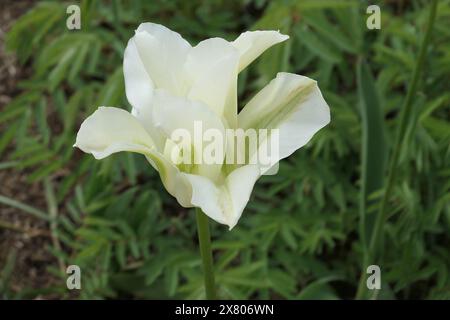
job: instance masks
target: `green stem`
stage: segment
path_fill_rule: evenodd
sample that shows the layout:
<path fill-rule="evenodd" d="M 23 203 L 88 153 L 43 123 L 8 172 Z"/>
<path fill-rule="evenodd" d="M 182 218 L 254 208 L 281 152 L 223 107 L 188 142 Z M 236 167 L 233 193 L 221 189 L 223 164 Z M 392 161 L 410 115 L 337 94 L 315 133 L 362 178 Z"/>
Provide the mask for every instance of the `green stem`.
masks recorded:
<path fill-rule="evenodd" d="M 386 185 L 381 201 L 379 212 L 376 219 L 369 247 L 369 254 L 371 259 L 365 259 L 364 268 L 367 267 L 367 263 L 376 258 L 376 251 L 379 247 L 382 236 L 383 226 L 387 218 L 387 211 L 388 201 L 392 193 L 397 172 L 397 168 L 401 149 L 407 127 L 407 121 L 412 110 L 412 103 L 416 92 L 417 86 L 422 70 L 426 52 L 431 35 L 436 14 L 437 4 L 437 0 L 433 0 L 430 7 L 430 11 L 424 37 L 421 44 L 417 61 L 413 71 L 412 80 L 407 92 L 406 98 L 403 106 L 401 110 L 400 121 L 400 125 L 397 133 L 392 155 L 390 160 Z M 365 292 L 365 287 L 364 283 L 365 277 L 365 270 L 363 270 L 358 289 L 356 299 L 362 298 Z"/>
<path fill-rule="evenodd" d="M 210 235 L 209 226 L 209 218 L 204 214 L 200 208 L 196 208 L 196 216 L 198 232 L 198 236 L 201 256 L 203 265 L 204 278 L 206 297 L 206 299 L 211 300 L 216 299 L 215 283 L 213 265 L 213 259 L 212 255 Z"/>
<path fill-rule="evenodd" d="M 365 253 L 362 266 L 363 268 L 362 272 L 361 272 L 358 286 L 356 295 L 356 299 L 363 299 L 366 291 L 366 271 L 365 269 L 368 265 L 368 255 L 366 254 Z"/>

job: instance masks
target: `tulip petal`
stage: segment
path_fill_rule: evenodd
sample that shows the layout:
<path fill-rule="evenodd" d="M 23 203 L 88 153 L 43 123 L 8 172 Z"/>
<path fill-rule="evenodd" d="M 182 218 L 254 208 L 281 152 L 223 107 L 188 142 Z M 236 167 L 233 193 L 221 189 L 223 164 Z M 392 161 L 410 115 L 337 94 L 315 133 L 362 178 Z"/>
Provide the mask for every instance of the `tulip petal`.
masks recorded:
<path fill-rule="evenodd" d="M 217 115 L 225 117 L 230 126 L 236 125 L 237 105 L 237 70 L 239 59 L 239 53 L 228 41 L 218 38 L 212 38 L 201 42 L 190 50 L 185 66 L 186 78 L 189 79 L 190 87 L 187 97 L 193 100 L 197 100 L 202 102 L 215 111 Z"/>
<path fill-rule="evenodd" d="M 217 142 L 224 151 L 225 149 L 225 128 L 220 117 L 204 104 L 198 101 L 194 101 L 183 98 L 173 96 L 162 90 L 156 90 L 154 96 L 153 118 L 156 126 L 165 133 L 167 139 L 173 139 L 173 135 L 176 130 L 185 129 L 188 133 L 192 140 L 192 147 L 197 157 L 199 163 L 195 163 L 194 170 L 198 173 L 214 179 L 219 175 L 225 153 L 220 163 L 214 164 L 205 163 L 203 157 L 203 153 L 206 143 L 202 141 L 205 133 L 209 130 L 215 130 L 219 136 L 223 138 L 222 141 Z"/>
<path fill-rule="evenodd" d="M 192 205 L 201 208 L 204 213 L 217 222 L 228 225 L 230 230 L 236 225 L 245 207 L 248 202 L 255 183 L 260 175 L 260 169 L 254 165 L 245 165 L 231 172 L 227 177 L 222 184 L 215 184 L 210 179 L 197 175 L 182 173 L 190 183 L 192 187 L 192 196 L 191 201 Z"/>
<path fill-rule="evenodd" d="M 129 102 L 132 106 L 132 115 L 136 117 L 147 131 L 153 140 L 158 150 L 161 152 L 164 146 L 164 140 L 160 132 L 153 126 L 152 111 L 154 85 L 143 64 L 134 41 L 133 39 L 129 41 L 124 54 L 124 74 L 126 95 Z"/>
<path fill-rule="evenodd" d="M 138 28 L 135 35 L 132 39 L 136 45 L 137 51 L 146 70 L 156 88 L 164 89 L 176 95 L 183 95 L 186 90 L 186 84 L 183 75 L 183 67 L 188 53 L 191 48 L 190 44 L 177 33 L 161 25 L 150 23 L 143 23 Z"/>
<path fill-rule="evenodd" d="M 240 128 L 246 129 L 250 128 L 257 129 L 279 129 L 279 149 L 278 160 L 285 158 L 306 144 L 313 136 L 318 131 L 323 127 L 330 122 L 330 113 L 329 108 L 322 95 L 316 81 L 306 77 L 289 73 L 278 73 L 276 78 L 274 79 L 251 99 L 238 116 L 238 124 Z"/>
<path fill-rule="evenodd" d="M 128 112 L 122 109 L 111 107 L 100 107 L 89 117 L 82 124 L 77 135 L 75 146 L 87 153 L 91 153 L 97 159 L 102 159 L 114 153 L 123 151 L 136 152 L 145 155 L 148 160 L 159 173 L 165 187 L 169 193 L 176 197 L 179 203 L 185 207 L 190 206 L 190 186 L 185 178 L 181 176 L 178 168 L 157 151 L 150 136 L 136 118 Z"/>
<path fill-rule="evenodd" d="M 272 46 L 286 40 L 290 37 L 280 33 L 276 31 L 248 31 L 243 33 L 235 40 L 231 43 L 239 50 L 240 55 L 239 68 L 239 72 L 245 68 L 266 50 Z"/>
<path fill-rule="evenodd" d="M 75 146 L 87 153 L 92 153 L 96 159 L 102 159 L 114 153 L 122 151 L 131 151 L 145 154 L 151 151 L 154 147 L 153 141 L 149 135 L 136 118 L 126 111 L 122 109 L 111 107 L 100 107 L 89 117 L 82 123 L 77 135 Z"/>
<path fill-rule="evenodd" d="M 193 101 L 185 98 L 173 96 L 162 90 L 155 90 L 154 94 L 153 111 L 153 115 L 155 126 L 161 128 L 168 139 L 174 131 L 178 129 L 187 129 L 192 137 L 196 137 L 194 130 L 195 124 L 200 125 L 203 132 L 209 129 L 218 129 L 225 137 L 225 128 L 221 118 L 218 116 L 209 108 L 205 104 L 198 101 Z"/>
<path fill-rule="evenodd" d="M 125 89 L 127 98 L 133 109 L 140 110 L 147 108 L 151 105 L 152 95 L 154 84 L 146 70 L 140 56 L 134 39 L 130 39 L 125 50 L 124 54 L 123 73 L 124 71 Z"/>

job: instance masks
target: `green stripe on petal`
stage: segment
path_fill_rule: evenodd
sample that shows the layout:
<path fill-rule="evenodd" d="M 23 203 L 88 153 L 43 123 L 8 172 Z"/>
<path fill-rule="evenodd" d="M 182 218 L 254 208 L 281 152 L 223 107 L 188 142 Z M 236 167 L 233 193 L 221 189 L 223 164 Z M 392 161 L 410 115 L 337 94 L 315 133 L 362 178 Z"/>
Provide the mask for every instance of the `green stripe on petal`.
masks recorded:
<path fill-rule="evenodd" d="M 256 129 L 279 129 L 279 151 L 278 160 L 285 158 L 306 144 L 316 132 L 330 122 L 330 113 L 329 108 L 322 95 L 317 85 L 316 81 L 306 77 L 294 74 L 286 73 L 278 73 L 276 78 L 274 79 L 251 99 L 238 116 L 238 127 L 245 129 L 251 128 Z"/>

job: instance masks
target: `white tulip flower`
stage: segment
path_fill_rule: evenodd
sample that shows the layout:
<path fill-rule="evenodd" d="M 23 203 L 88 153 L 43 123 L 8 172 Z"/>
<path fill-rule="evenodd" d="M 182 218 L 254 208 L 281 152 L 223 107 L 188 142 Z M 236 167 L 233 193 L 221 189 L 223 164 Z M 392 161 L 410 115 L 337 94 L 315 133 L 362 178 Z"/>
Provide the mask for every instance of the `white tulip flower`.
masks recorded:
<path fill-rule="evenodd" d="M 306 77 L 289 73 L 281 73 L 251 99 L 239 114 L 237 107 L 237 74 L 270 47 L 289 38 L 276 31 L 259 31 L 245 32 L 232 42 L 219 38 L 206 39 L 193 47 L 177 33 L 161 25 L 143 22 L 129 41 L 124 56 L 124 71 L 126 95 L 132 107 L 131 113 L 115 107 L 101 107 L 83 122 L 78 133 L 75 146 L 99 159 L 120 151 L 129 151 L 143 154 L 158 172 L 166 189 L 184 207 L 198 207 L 211 218 L 232 228 L 236 225 L 248 201 L 255 183 L 262 173 L 258 163 L 232 164 L 219 163 L 211 164 L 195 164 L 177 163 L 171 156 L 177 144 L 172 135 L 175 130 L 183 129 L 195 136 L 193 131 L 194 122 L 200 121 L 204 128 L 215 129 L 224 136 L 227 129 L 278 129 L 279 147 L 276 163 L 306 144 L 316 132 L 330 122 L 330 111 L 315 81 Z M 229 141 L 223 140 L 224 154 L 229 152 Z M 192 151 L 194 155 L 204 151 L 194 147 Z"/>

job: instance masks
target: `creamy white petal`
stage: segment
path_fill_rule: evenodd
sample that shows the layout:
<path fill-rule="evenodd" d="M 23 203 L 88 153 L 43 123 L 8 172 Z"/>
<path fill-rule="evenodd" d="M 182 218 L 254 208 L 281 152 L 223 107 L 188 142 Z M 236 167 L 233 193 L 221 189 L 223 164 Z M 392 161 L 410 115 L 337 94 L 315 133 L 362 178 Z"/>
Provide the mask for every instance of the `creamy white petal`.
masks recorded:
<path fill-rule="evenodd" d="M 136 152 L 145 155 L 148 160 L 156 170 L 158 170 L 162 181 L 169 193 L 176 197 L 178 201 L 181 205 L 186 207 L 190 206 L 190 193 L 191 186 L 183 176 L 179 172 L 178 168 L 157 151 L 150 136 L 136 118 L 126 111 L 122 109 L 110 107 L 101 107 L 96 111 L 82 123 L 77 135 L 75 146 L 87 153 L 91 153 L 97 159 L 102 159 L 114 153 L 123 151 Z"/>
<path fill-rule="evenodd" d="M 149 134 L 152 139 L 157 150 L 162 153 L 164 151 L 165 139 L 166 139 L 164 133 L 158 128 L 154 124 L 153 113 L 154 101 L 152 100 L 150 105 L 140 109 L 133 108 L 131 113 L 141 124 L 146 130 Z"/>
<path fill-rule="evenodd" d="M 217 222 L 228 225 L 230 230 L 236 225 L 245 207 L 248 202 L 255 183 L 260 175 L 260 169 L 254 165 L 246 165 L 235 170 L 229 174 L 222 184 L 216 184 L 207 178 L 197 175 L 182 173 L 190 183 L 192 187 L 192 196 L 191 201 L 192 205 L 201 208 L 204 213 Z"/>
<path fill-rule="evenodd" d="M 185 173 L 181 173 L 189 182 L 191 186 L 192 190 L 192 196 L 190 200 L 192 206 L 201 208 L 203 212 L 207 215 L 212 219 L 222 224 L 227 224 L 227 219 L 221 204 L 220 200 L 223 196 L 220 189 L 209 179 L 200 175 L 191 174 Z"/>
<path fill-rule="evenodd" d="M 142 110 L 150 107 L 154 84 L 146 70 L 137 49 L 134 39 L 130 39 L 124 52 L 123 73 L 124 71 L 125 89 L 127 98 L 133 109 Z"/>
<path fill-rule="evenodd" d="M 245 68 L 253 61 L 259 56 L 267 49 L 276 44 L 286 40 L 290 37 L 280 33 L 276 31 L 248 31 L 243 33 L 235 40 L 231 43 L 239 50 L 240 55 L 239 68 L 239 72 Z"/>
<path fill-rule="evenodd" d="M 223 134 L 225 134 L 225 128 L 222 119 L 215 114 L 210 108 L 203 103 L 198 101 L 193 101 L 185 98 L 173 96 L 162 90 L 156 90 L 154 95 L 153 114 L 155 126 L 159 127 L 163 130 L 167 137 L 170 137 L 173 132 L 178 129 L 185 129 L 189 131 L 192 137 L 194 137 L 194 127 L 195 123 L 200 124 L 203 131 L 210 129 L 217 129 Z"/>
<path fill-rule="evenodd" d="M 111 107 L 100 107 L 82 123 L 77 135 L 75 146 L 87 153 L 92 153 L 96 159 L 102 159 L 116 152 L 125 151 L 131 151 L 145 154 L 151 151 L 154 147 L 153 141 L 147 132 L 134 116 L 122 109 Z"/>
<path fill-rule="evenodd" d="M 129 102 L 132 106 L 132 114 L 137 118 L 147 131 L 153 140 L 158 150 L 161 152 L 164 145 L 163 137 L 158 130 L 154 128 L 152 117 L 152 100 L 154 85 L 142 61 L 137 49 L 134 39 L 131 39 L 128 44 L 125 50 L 123 68 L 124 74 L 126 95 Z"/>
<path fill-rule="evenodd" d="M 186 88 L 186 82 L 183 76 L 183 67 L 188 53 L 191 48 L 190 44 L 177 33 L 161 25 L 150 23 L 143 23 L 138 28 L 135 35 L 132 39 L 134 42 L 142 62 L 155 87 L 164 89 L 176 95 L 181 95 L 185 94 Z"/>
<path fill-rule="evenodd" d="M 185 65 L 186 78 L 189 79 L 190 86 L 187 96 L 189 99 L 201 101 L 214 110 L 217 115 L 225 117 L 230 126 L 236 125 L 237 103 L 237 80 L 239 56 L 239 52 L 230 43 L 223 39 L 219 38 L 212 38 L 201 42 L 190 50 Z"/>
<path fill-rule="evenodd" d="M 125 51 L 124 60 L 124 66 L 125 86 L 128 100 L 133 107 L 132 113 L 141 123 L 153 139 L 156 146 L 159 152 L 164 152 L 165 139 L 158 128 L 155 128 L 153 118 L 153 93 L 155 87 L 162 88 L 174 94 L 182 94 L 184 84 L 182 66 L 191 47 L 189 43 L 182 38 L 179 34 L 161 25 L 150 23 L 143 23 L 138 28 L 135 35 L 129 42 Z"/>
<path fill-rule="evenodd" d="M 242 214 L 242 213 L 248 202 L 255 183 L 260 176 L 260 170 L 258 166 L 254 165 L 246 165 L 232 171 L 228 176 L 226 180 L 226 190 L 228 190 L 231 201 L 231 205 L 233 213 L 232 218 L 229 222 L 229 228 L 232 229 L 236 225 Z"/>
<path fill-rule="evenodd" d="M 172 135 L 178 130 L 183 129 L 188 132 L 192 140 L 192 148 L 201 163 L 195 164 L 193 168 L 195 172 L 206 176 L 212 179 L 216 178 L 220 172 L 221 164 L 208 164 L 202 159 L 203 155 L 203 151 L 206 143 L 201 141 L 204 133 L 211 129 L 216 131 L 223 137 L 222 150 L 225 150 L 225 128 L 220 117 L 203 103 L 173 96 L 164 91 L 156 90 L 154 96 L 154 102 L 153 115 L 155 126 L 163 131 L 168 139 L 174 140 Z"/>
<path fill-rule="evenodd" d="M 176 198 L 179 204 L 184 207 L 192 207 L 191 200 L 191 186 L 189 182 L 180 170 L 168 159 L 162 155 L 158 153 L 154 152 L 145 156 L 150 163 L 159 173 L 162 182 L 164 186 L 169 193 Z"/>
<path fill-rule="evenodd" d="M 259 129 L 263 128 L 272 129 L 279 129 L 279 160 L 288 156 L 298 149 L 305 145 L 313 136 L 318 131 L 330 122 L 330 110 L 321 93 L 316 81 L 306 77 L 289 73 L 278 73 L 276 78 L 272 81 L 251 99 L 238 116 L 238 126 L 245 129 L 250 128 Z"/>

